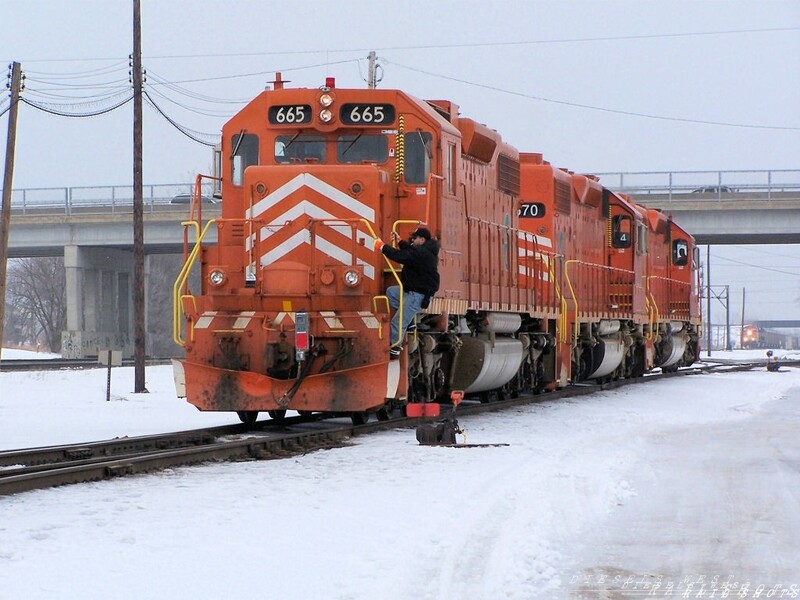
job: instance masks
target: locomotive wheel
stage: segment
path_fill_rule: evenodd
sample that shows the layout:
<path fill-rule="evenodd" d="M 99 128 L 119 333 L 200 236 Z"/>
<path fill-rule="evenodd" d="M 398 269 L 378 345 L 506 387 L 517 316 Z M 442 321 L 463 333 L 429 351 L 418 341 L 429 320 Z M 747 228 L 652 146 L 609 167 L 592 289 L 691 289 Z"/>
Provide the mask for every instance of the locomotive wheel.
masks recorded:
<path fill-rule="evenodd" d="M 359 412 L 355 412 L 351 413 L 351 420 L 353 424 L 357 426 L 365 424 L 369 419 L 369 412 L 365 411 L 361 411 Z"/>
<path fill-rule="evenodd" d="M 254 425 L 257 419 L 258 411 L 237 411 L 237 414 L 241 422 L 248 426 Z"/>
<path fill-rule="evenodd" d="M 277 410 L 269 410 L 268 414 L 274 421 L 280 422 L 285 419 L 286 411 L 285 409 L 281 409 Z"/>

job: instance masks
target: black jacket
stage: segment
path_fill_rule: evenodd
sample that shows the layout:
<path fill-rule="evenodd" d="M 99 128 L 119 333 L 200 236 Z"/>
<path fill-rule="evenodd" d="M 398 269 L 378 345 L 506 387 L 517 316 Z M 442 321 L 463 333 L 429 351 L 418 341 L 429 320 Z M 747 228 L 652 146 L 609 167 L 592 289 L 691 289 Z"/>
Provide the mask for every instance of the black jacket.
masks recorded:
<path fill-rule="evenodd" d="M 404 265 L 399 277 L 405 291 L 413 291 L 432 297 L 439 288 L 440 279 L 437 266 L 440 247 L 437 240 L 427 240 L 423 245 L 417 246 L 404 241 L 399 242 L 399 248 L 394 248 L 387 244 L 382 247 L 382 253 L 390 259 Z"/>

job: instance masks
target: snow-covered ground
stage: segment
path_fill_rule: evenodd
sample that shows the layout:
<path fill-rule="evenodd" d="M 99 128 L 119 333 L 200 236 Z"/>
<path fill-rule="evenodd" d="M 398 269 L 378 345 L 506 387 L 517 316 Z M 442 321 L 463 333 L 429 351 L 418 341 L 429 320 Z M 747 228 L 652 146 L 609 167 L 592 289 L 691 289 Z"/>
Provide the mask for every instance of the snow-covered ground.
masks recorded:
<path fill-rule="evenodd" d="M 782 373 L 754 372 L 692 376 L 562 401 L 552 401 L 491 415 L 461 419 L 468 442 L 509 445 L 478 448 L 419 447 L 411 430 L 398 430 L 352 440 L 352 446 L 278 461 L 230 463 L 176 469 L 149 475 L 0 497 L 0 599 L 109 598 L 451 599 L 527 599 L 658 597 L 724 597 L 739 598 L 800 597 L 800 369 L 784 367 Z M 174 396 L 169 366 L 147 368 L 148 394 L 133 394 L 133 368 L 113 369 L 111 400 L 106 402 L 106 370 L 0 373 L 0 449 L 159 432 L 233 422 L 236 416 L 199 412 Z M 726 358 L 744 353 L 718 352 L 711 356 Z"/>

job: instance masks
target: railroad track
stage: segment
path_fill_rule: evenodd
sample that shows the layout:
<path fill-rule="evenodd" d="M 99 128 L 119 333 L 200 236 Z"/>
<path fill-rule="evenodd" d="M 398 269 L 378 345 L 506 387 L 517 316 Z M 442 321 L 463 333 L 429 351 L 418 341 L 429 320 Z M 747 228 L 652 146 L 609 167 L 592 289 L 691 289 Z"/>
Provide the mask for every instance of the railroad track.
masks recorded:
<path fill-rule="evenodd" d="M 343 445 L 352 437 L 392 428 L 411 428 L 437 419 L 408 418 L 398 415 L 386 420 L 354 426 L 348 417 L 322 418 L 318 415 L 286 417 L 280 421 L 271 420 L 259 421 L 251 428 L 243 424 L 145 436 L 128 437 L 68 445 L 0 451 L 0 496 L 69 484 L 101 480 L 155 471 L 172 467 L 218 461 L 275 459 Z M 704 363 L 673 373 L 655 373 L 641 378 L 615 381 L 601 384 L 591 383 L 575 385 L 551 392 L 486 402 L 466 400 L 457 409 L 458 417 L 505 409 L 522 405 L 591 394 L 604 390 L 655 382 L 661 379 L 711 372 L 729 372 L 763 368 L 766 363 L 762 361 Z M 800 360 L 781 363 L 790 366 L 800 366 Z M 443 414 L 451 409 L 444 405 Z"/>

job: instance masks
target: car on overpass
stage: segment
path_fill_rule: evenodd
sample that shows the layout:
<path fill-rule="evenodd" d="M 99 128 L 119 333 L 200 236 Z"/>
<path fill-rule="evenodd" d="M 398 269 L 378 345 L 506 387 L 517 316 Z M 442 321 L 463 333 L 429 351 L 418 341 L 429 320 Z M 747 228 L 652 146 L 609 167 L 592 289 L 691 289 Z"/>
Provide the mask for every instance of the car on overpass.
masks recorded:
<path fill-rule="evenodd" d="M 190 204 L 192 200 L 192 194 L 179 194 L 175 196 L 170 200 L 170 204 Z M 220 202 L 211 196 L 203 195 L 201 197 L 203 203 L 212 204 L 217 204 Z"/>

